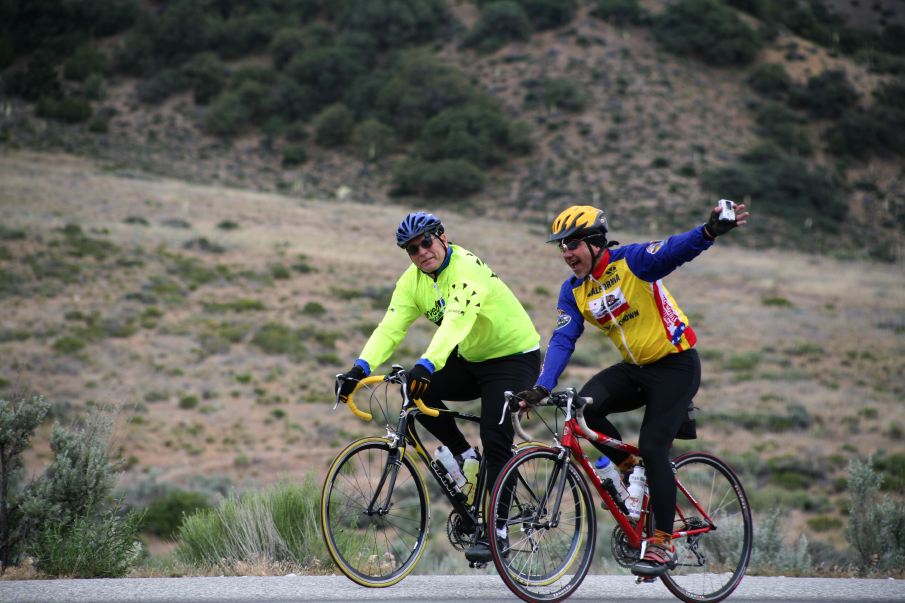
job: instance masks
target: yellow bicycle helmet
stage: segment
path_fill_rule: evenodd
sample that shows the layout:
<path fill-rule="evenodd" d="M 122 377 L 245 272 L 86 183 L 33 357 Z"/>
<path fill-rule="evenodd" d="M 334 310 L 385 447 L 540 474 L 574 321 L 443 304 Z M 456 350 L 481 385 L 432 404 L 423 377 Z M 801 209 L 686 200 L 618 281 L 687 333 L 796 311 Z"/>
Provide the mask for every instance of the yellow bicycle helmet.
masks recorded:
<path fill-rule="evenodd" d="M 607 230 L 607 222 L 603 211 L 595 207 L 575 205 L 568 208 L 560 213 L 552 223 L 548 242 L 556 242 L 568 239 L 583 238 L 595 235 L 601 235 L 605 245 Z"/>

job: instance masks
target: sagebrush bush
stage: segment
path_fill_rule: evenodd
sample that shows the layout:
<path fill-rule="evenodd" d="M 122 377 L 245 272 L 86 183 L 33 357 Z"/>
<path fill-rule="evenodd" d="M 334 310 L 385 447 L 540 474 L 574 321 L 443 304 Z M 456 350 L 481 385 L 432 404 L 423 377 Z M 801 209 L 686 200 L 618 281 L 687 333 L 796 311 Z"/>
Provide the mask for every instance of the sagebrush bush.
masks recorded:
<path fill-rule="evenodd" d="M 44 420 L 51 405 L 41 396 L 28 396 L 20 395 L 8 400 L 0 398 L 0 572 L 17 562 L 26 530 L 19 504 L 18 494 L 21 488 L 24 470 L 23 453 L 29 448 L 32 436 L 37 428 Z"/>
<path fill-rule="evenodd" d="M 140 513 L 130 512 L 120 517 L 114 508 L 98 515 L 78 516 L 69 524 L 50 523 L 41 526 L 30 539 L 27 549 L 37 570 L 47 575 L 81 578 L 114 578 L 126 575 L 143 554 L 142 545 L 137 536 L 142 517 Z"/>
<path fill-rule="evenodd" d="M 335 20 L 340 30 L 349 30 L 370 34 L 378 43 L 380 48 L 384 50 L 422 44 L 446 39 L 451 32 L 452 16 L 446 0 L 396 0 L 384 2 L 375 2 L 371 0 L 349 0 L 338 4 L 336 11 Z"/>
<path fill-rule="evenodd" d="M 679 0 L 653 19 L 653 28 L 657 41 L 673 53 L 692 56 L 715 65 L 741 65 L 749 63 L 757 55 L 762 43 L 757 33 L 739 19 L 734 11 L 718 0 Z"/>
<path fill-rule="evenodd" d="M 412 194 L 428 197 L 443 197 L 466 196 L 477 192 L 483 189 L 484 181 L 483 171 L 465 159 L 446 159 L 435 162 L 431 162 L 415 159 L 407 159 L 394 166 L 393 179 L 396 188 L 391 192 L 397 195 Z"/>
<path fill-rule="evenodd" d="M 170 538 L 175 535 L 185 518 L 197 511 L 209 508 L 207 497 L 198 492 L 175 489 L 154 500 L 144 509 L 141 525 L 141 531 L 163 538 Z"/>
<path fill-rule="evenodd" d="M 791 80 L 782 64 L 772 63 L 763 63 L 753 69 L 747 80 L 748 83 L 754 90 L 763 95 L 775 98 L 782 98 L 787 94 L 791 87 Z"/>
<path fill-rule="evenodd" d="M 338 103 L 325 108 L 314 120 L 315 141 L 318 145 L 329 148 L 343 145 L 350 139 L 355 123 L 354 115 L 345 105 Z"/>
<path fill-rule="evenodd" d="M 786 535 L 788 531 L 784 520 L 785 514 L 781 509 L 775 509 L 766 514 L 759 516 L 755 524 L 754 545 L 749 570 L 753 573 L 766 573 L 770 574 L 780 572 L 796 575 L 807 575 L 811 569 L 811 557 L 808 551 L 808 542 L 805 534 L 799 534 L 793 545 L 787 542 Z"/>
<path fill-rule="evenodd" d="M 828 70 L 809 78 L 805 87 L 792 88 L 790 101 L 793 105 L 807 109 L 815 117 L 825 119 L 832 119 L 840 117 L 856 102 L 859 97 L 858 93 L 849 81 L 844 70 Z"/>
<path fill-rule="evenodd" d="M 518 2 L 505 0 L 486 5 L 482 8 L 480 17 L 473 27 L 468 31 L 463 40 L 462 46 L 466 48 L 474 48 L 480 52 L 491 53 L 514 41 L 524 41 L 530 38 L 533 29 L 530 20 L 522 7 Z"/>
<path fill-rule="evenodd" d="M 301 485 L 281 484 L 260 492 L 251 492 L 241 496 L 232 496 L 224 500 L 215 508 L 199 511 L 187 517 L 177 532 L 177 558 L 189 564 L 230 567 L 239 562 L 290 562 L 303 566 L 331 564 L 321 539 L 318 516 L 320 487 L 310 475 Z"/>
<path fill-rule="evenodd" d="M 618 25 L 626 24 L 639 25 L 645 22 L 649 19 L 649 15 L 639 3 L 638 0 L 596 0 L 591 11 L 591 15 L 598 18 L 603 19 Z"/>
<path fill-rule="evenodd" d="M 902 568 L 905 564 L 905 505 L 887 495 L 882 497 L 879 491 L 884 478 L 871 468 L 872 460 L 863 461 L 854 457 L 849 464 L 848 486 L 850 505 L 849 521 L 846 532 L 846 538 L 857 553 L 858 570 L 862 575 Z"/>

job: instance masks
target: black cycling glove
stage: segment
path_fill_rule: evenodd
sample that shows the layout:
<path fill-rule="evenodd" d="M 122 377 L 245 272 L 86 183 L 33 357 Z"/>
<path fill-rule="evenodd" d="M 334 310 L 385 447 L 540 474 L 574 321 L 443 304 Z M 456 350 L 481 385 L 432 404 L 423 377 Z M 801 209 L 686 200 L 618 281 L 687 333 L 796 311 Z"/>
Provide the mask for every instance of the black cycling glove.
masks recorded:
<path fill-rule="evenodd" d="M 407 378 L 409 398 L 413 400 L 418 399 L 422 399 L 428 390 L 431 380 L 431 373 L 427 368 L 419 364 L 415 364 L 407 374 Z"/>
<path fill-rule="evenodd" d="M 356 364 L 347 372 L 337 376 L 335 387 L 335 393 L 339 396 L 341 400 L 345 401 L 350 394 L 354 391 L 357 386 L 359 381 L 363 379 L 367 376 L 363 368 Z"/>
<path fill-rule="evenodd" d="M 550 394 L 549 390 L 543 386 L 539 385 L 535 385 L 533 388 L 517 393 L 516 398 L 525 402 L 529 406 L 535 406 Z"/>
<path fill-rule="evenodd" d="M 713 210 L 707 223 L 703 227 L 705 236 L 709 239 L 714 239 L 717 237 L 725 234 L 738 226 L 737 221 L 735 220 L 719 220 L 720 212 Z"/>

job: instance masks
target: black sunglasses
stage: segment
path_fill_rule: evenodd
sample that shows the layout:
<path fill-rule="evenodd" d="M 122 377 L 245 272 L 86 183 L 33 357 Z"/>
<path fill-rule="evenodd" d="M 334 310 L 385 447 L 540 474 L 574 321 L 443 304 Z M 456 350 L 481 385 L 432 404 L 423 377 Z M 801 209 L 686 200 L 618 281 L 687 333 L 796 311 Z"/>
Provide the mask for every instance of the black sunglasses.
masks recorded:
<path fill-rule="evenodd" d="M 430 233 L 425 233 L 422 241 L 418 244 L 409 244 L 404 247 L 409 256 L 413 256 L 419 253 L 419 248 L 428 249 L 433 245 L 433 239 Z"/>
<path fill-rule="evenodd" d="M 560 242 L 559 246 L 561 251 L 567 250 L 572 251 L 576 250 L 584 239 L 571 239 L 569 240 L 565 240 Z"/>

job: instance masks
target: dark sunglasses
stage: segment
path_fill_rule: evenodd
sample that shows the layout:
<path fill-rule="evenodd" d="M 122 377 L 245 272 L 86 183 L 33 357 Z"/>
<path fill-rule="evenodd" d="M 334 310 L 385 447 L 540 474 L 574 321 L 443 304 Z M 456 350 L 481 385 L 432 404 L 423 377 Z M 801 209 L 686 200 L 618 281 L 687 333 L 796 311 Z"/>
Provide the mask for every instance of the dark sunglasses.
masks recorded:
<path fill-rule="evenodd" d="M 570 250 L 568 251 L 573 251 L 577 249 L 584 239 L 573 239 L 569 240 L 565 240 L 560 242 L 559 246 L 561 251 Z"/>
<path fill-rule="evenodd" d="M 428 249 L 433 245 L 433 239 L 430 233 L 425 233 L 422 241 L 418 244 L 410 244 L 405 246 L 404 248 L 408 254 L 408 255 L 413 256 L 419 253 L 419 248 Z"/>

